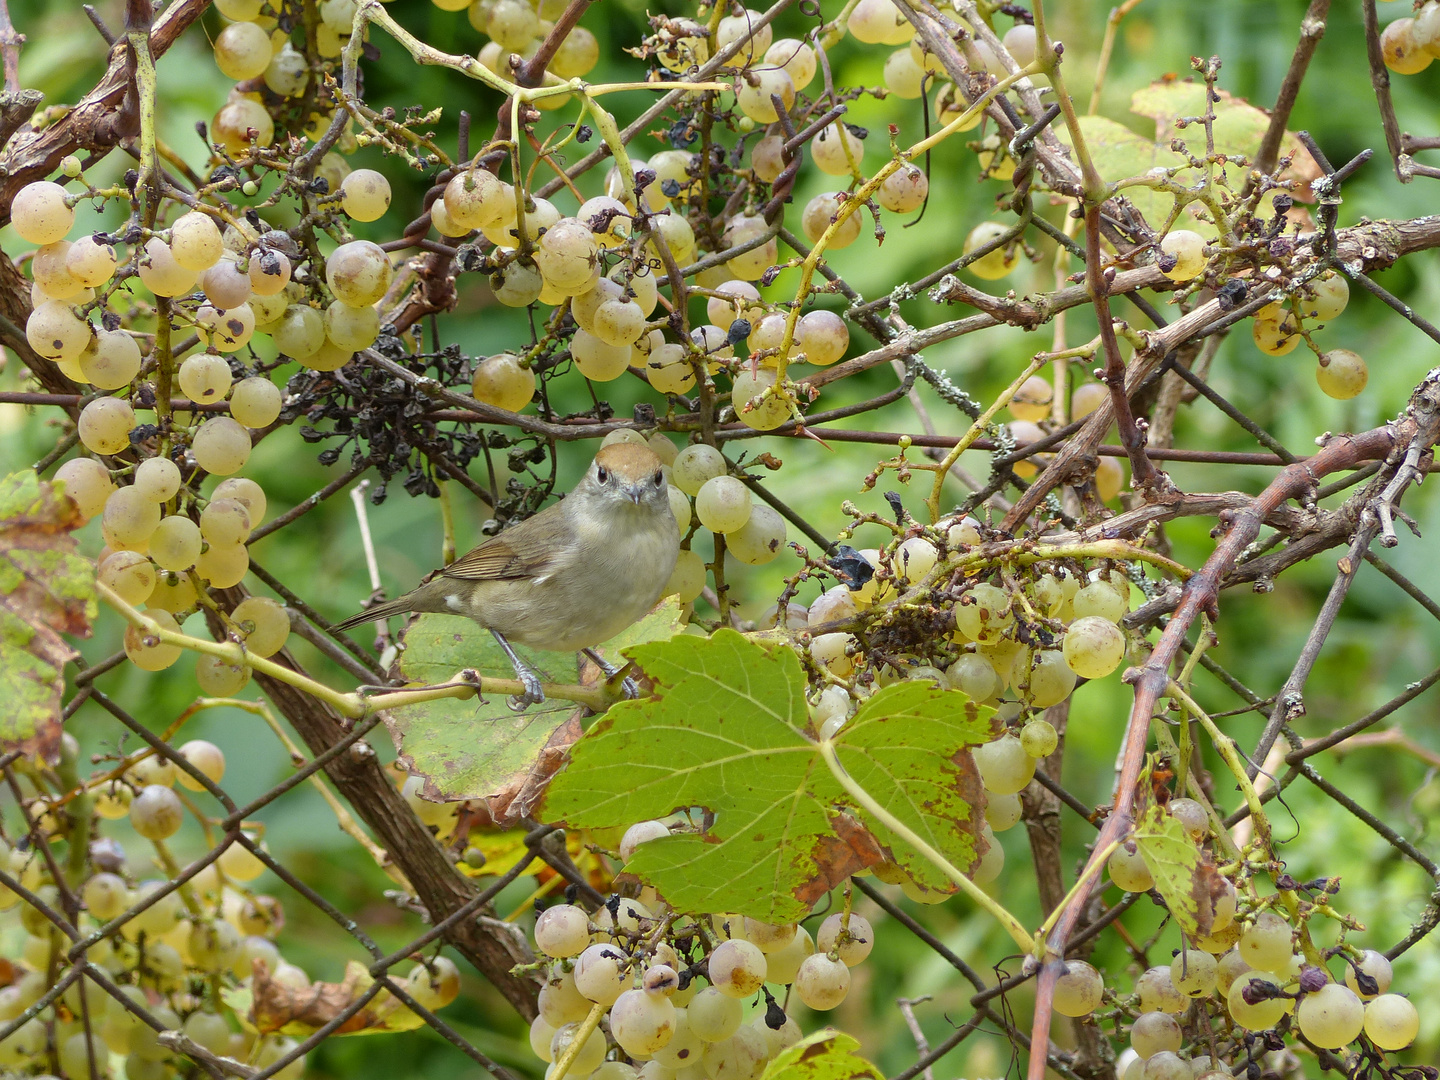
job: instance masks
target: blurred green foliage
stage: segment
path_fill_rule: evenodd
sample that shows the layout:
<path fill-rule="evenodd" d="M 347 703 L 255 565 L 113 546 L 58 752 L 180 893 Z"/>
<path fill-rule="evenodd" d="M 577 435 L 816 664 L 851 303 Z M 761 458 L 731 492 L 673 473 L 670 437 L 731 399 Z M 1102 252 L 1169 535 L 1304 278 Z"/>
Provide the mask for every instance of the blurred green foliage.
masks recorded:
<path fill-rule="evenodd" d="M 1367 428 L 1395 414 L 1439 353 L 1418 331 L 1358 290 L 1344 316 L 1320 338 L 1368 357 L 1371 385 L 1357 400 L 1336 403 L 1320 394 L 1303 348 L 1283 359 L 1261 356 L 1242 329 L 1220 347 L 1210 380 L 1297 454 L 1323 432 Z M 1156 77 L 1188 77 L 1191 55 L 1222 57 L 1221 87 L 1261 105 L 1272 101 L 1288 64 L 1304 4 L 1296 0 L 1148 0 L 1123 20 L 1100 104 L 1105 115 L 1151 135 L 1127 110 L 1130 94 Z M 1380 704 L 1438 663 L 1440 625 L 1369 568 L 1362 571 L 1310 682 L 1301 733 L 1318 736 Z M 1339 223 L 1431 213 L 1437 204 L 1431 182 L 1398 185 L 1388 164 L 1365 62 L 1358 3 L 1336 4 L 1290 127 L 1308 129 L 1335 163 L 1371 146 L 1377 157 L 1347 184 Z M 1341 877 L 1338 904 L 1368 926 L 1356 943 L 1383 949 L 1403 936 L 1434 886 L 1361 823 L 1298 780 L 1273 815 L 1294 878 Z M 891 923 L 844 1005 L 821 1020 L 859 1036 L 863 1050 L 890 1075 L 914 1061 L 914 1045 L 893 1001 L 933 994 L 918 1011 L 932 1044 L 946 1036 L 949 1017 L 965 1017 L 971 988 L 923 944 Z M 960 237 L 993 212 L 1007 185 L 980 181 L 964 136 L 945 143 L 931 156 L 932 200 L 914 229 L 892 222 L 882 247 L 863 241 L 833 256 L 834 268 L 870 299 L 957 255 Z M 271 849 L 388 948 L 419 933 L 418 921 L 382 896 L 390 882 L 339 829 L 318 795 L 304 785 L 260 813 Z M 1282 684 L 1333 576 L 1334 552 L 1293 570 L 1266 592 L 1234 591 L 1223 597 L 1216 659 L 1263 696 Z M 370 591 L 353 505 L 337 496 L 293 528 L 256 543 L 254 560 L 334 619 L 354 611 Z M 881 491 L 858 495 L 860 481 L 887 449 L 769 438 L 733 446 L 784 460 L 768 483 L 827 534 L 842 527 L 841 499 L 885 515 Z M 1426 760 L 1390 746 L 1317 759 L 1322 773 L 1432 855 L 1440 816 L 1440 785 Z M 11 0 L 13 22 L 27 35 L 20 75 L 53 103 L 76 101 L 104 70 L 106 47 L 70 0 Z M 395 43 L 375 33 L 381 60 L 364 64 L 370 104 L 445 108 L 435 130 L 441 145 L 453 148 L 459 108 L 473 113 L 477 144 L 489 129 L 500 99 L 448 70 L 415 67 Z M 204 159 L 194 124 L 209 120 L 230 86 L 215 68 L 205 39 L 219 28 L 213 12 L 159 63 L 161 133 L 167 144 L 199 168 Z M 311 1076 L 439 1079 L 475 1075 L 474 1066 L 427 1030 L 380 1039 L 331 1039 L 310 1057 Z M 1075 694 L 1063 781 L 1083 801 L 1106 804 L 1131 692 L 1113 677 Z M 396 484 L 384 504 L 367 507 L 386 589 L 406 588 L 440 561 L 440 515 L 436 502 L 406 497 Z M 198 714 L 186 729 L 223 747 L 230 762 L 225 786 L 244 800 L 289 774 L 288 755 L 252 715 L 221 707 Z M 924 357 L 978 399 L 989 400 L 1051 336 L 999 328 L 929 349 Z M 337 927 L 268 875 L 259 884 L 286 903 L 285 955 L 317 978 L 334 979 L 361 950 Z M 483 981 L 468 973 L 461 999 L 444 1017 L 491 1056 L 538 1077 L 517 1019 Z M 293 432 L 264 440 L 245 471 L 267 490 L 272 516 L 303 500 L 334 475 Z M 529 336 L 524 313 L 494 307 L 474 279 L 462 283 L 459 310 L 439 321 L 441 339 L 481 355 Z M 1109 5 L 1089 0 L 1052 4 L 1052 32 L 1065 43 L 1065 75 L 1081 107 L 1088 101 Z M 174 720 L 196 693 L 185 661 L 157 677 L 122 665 L 106 688 L 157 731 Z M 602 45 L 594 82 L 639 78 L 640 64 L 622 51 L 642 36 L 647 3 L 607 0 L 585 20 Z M 959 899 L 918 913 L 948 946 L 983 969 L 1010 949 L 1001 929 Z M 54 414 L 0 404 L 0 457 L 12 468 L 40 459 L 57 437 Z M 389 12 L 438 49 L 473 52 L 482 41 L 465 19 L 420 0 L 395 0 Z M 923 134 L 920 103 L 864 97 L 854 103 L 850 119 L 870 128 L 866 164 L 883 161 L 886 123 L 898 123 L 902 144 Z M 390 214 L 356 233 L 388 240 L 414 215 L 430 180 L 365 149 L 351 163 L 384 169 L 396 191 Z M 1440 64 L 1420 75 L 1393 79 L 1401 128 L 1428 135 L 1440 131 Z M 1202 402 L 1181 411 L 1177 446 L 1256 450 L 1247 434 Z M 1025 923 L 1039 924 L 1023 828 L 1002 835 L 1009 865 L 995 887 Z M 1429 251 L 1379 277 L 1420 311 L 1440 311 L 1440 261 Z M 1000 1076 L 1012 1064 L 1005 1042 L 991 1034 L 976 1034 L 937 1068 L 937 1076 Z M 1259 467 L 1175 465 L 1170 473 L 1184 490 L 1260 490 L 1273 472 Z M 1396 964 L 1396 989 L 1426 1003 L 1440 998 L 1440 951 L 1428 940 Z M 1154 962 L 1167 962 L 1179 939 L 1144 900 L 1122 919 L 1127 937 Z M 879 86 L 886 50 L 845 41 L 830 56 L 837 84 Z M 747 615 L 769 604 L 795 560 L 783 557 L 760 572 L 738 567 L 731 578 Z M 1434 697 L 1422 697 L 1388 720 L 1434 757 L 1440 748 Z M 1176 559 L 1197 566 L 1213 548 L 1208 519 L 1184 519 L 1165 530 Z M 1401 545 L 1384 556 L 1421 585 L 1435 588 L 1433 550 L 1401 529 Z M 821 409 L 869 397 L 895 385 L 885 365 L 826 390 Z M 115 751 L 118 727 L 89 705 L 70 724 L 89 754 Z M 1140 968 L 1118 934 L 1101 935 L 1096 964 L 1128 981 Z M 1002 286 L 1022 292 L 1053 287 L 1051 244 Z M 903 401 L 847 423 L 882 430 L 919 430 L 912 408 Z M 83 651 L 92 662 L 119 648 L 121 622 L 107 611 Z M 1427 538 L 1440 530 L 1440 507 L 1424 488 L 1405 503 Z M 1416 1062 L 1440 1057 L 1440 1010 L 1424 1007 Z M 956 315 L 920 297 L 898 307 L 910 324 L 923 327 Z M 569 488 L 595 446 L 562 447 L 558 488 Z M 347 678 L 305 643 L 291 640 L 302 664 L 337 686 Z M 1242 703 L 1204 673 L 1197 692 L 1205 707 L 1225 711 Z M 626 380 L 603 388 L 621 416 L 649 394 Z M 460 550 L 480 537 L 481 507 L 459 500 Z M 1083 860 L 1089 827 L 1066 818 L 1066 869 Z M 967 420 L 921 389 L 941 433 L 962 432 Z M 1253 743 L 1264 719 L 1250 713 L 1222 721 L 1241 746 Z M 605 98 L 625 119 L 649 103 L 650 92 Z M 1093 334 L 1093 318 L 1078 308 L 1066 329 L 1071 344 Z M 831 183 L 810 168 L 797 188 L 797 206 Z M 523 878 L 497 904 L 503 914 L 522 904 L 535 883 Z M 798 35 L 814 24 L 794 9 L 777 22 L 777 34 Z M 560 408 L 585 408 L 589 393 L 570 377 Z M 133 163 L 117 151 L 93 175 L 113 180 Z M 0 376 L 0 388 L 19 389 L 24 375 L 12 359 Z M 915 512 L 928 488 L 927 473 L 902 495 Z M 973 474 L 987 474 L 985 455 L 972 451 L 960 463 Z M 96 4 L 112 28 L 121 25 L 121 2 Z M 1231 808 L 1239 799 L 1217 771 L 1217 800 Z M 180 855 L 201 850 L 198 829 L 175 842 Z M 81 537 L 87 552 L 101 546 L 95 523 Z M 774 283 L 775 297 L 794 289 L 793 270 Z M 879 529 L 862 528 L 856 546 L 881 542 Z M 1010 999 L 1024 1027 L 1027 988 Z M 23 248 L 7 227 L 0 240 L 11 255 Z M 642 157 L 663 145 L 644 136 L 635 145 Z M 580 182 L 586 195 L 597 191 L 598 174 Z M 541 127 L 569 122 L 549 113 Z M 1389 3 L 1381 18 L 1404 14 Z"/>

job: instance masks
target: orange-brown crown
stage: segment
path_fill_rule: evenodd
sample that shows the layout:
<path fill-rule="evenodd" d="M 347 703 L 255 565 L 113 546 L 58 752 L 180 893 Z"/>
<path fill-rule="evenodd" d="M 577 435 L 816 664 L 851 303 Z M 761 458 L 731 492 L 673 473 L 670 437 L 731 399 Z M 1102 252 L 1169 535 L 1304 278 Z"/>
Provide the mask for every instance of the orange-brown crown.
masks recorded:
<path fill-rule="evenodd" d="M 596 464 L 612 473 L 623 483 L 634 483 L 651 476 L 663 467 L 661 460 L 649 447 L 629 442 L 619 442 L 602 447 L 595 457 Z"/>

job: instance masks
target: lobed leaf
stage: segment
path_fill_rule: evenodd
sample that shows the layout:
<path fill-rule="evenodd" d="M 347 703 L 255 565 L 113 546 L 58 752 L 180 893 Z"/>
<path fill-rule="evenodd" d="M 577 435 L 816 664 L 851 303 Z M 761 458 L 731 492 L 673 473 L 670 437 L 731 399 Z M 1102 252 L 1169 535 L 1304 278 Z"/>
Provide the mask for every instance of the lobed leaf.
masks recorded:
<path fill-rule="evenodd" d="M 783 1051 L 769 1062 L 759 1080 L 883 1080 L 883 1075 L 877 1067 L 856 1053 L 860 1043 L 854 1038 L 830 1027 L 806 1037 Z"/>
<path fill-rule="evenodd" d="M 890 858 L 928 887 L 953 889 L 947 878 L 855 805 L 820 757 L 809 722 L 805 677 L 793 649 L 766 645 L 724 628 L 708 639 L 683 636 L 626 650 L 654 684 L 655 697 L 616 705 L 571 749 L 571 762 L 551 783 L 540 813 L 544 820 L 591 828 L 624 826 L 681 810 L 701 809 L 705 827 L 644 844 L 625 868 L 656 886 L 675 907 L 696 912 L 739 912 L 775 922 L 793 921 L 808 912 L 814 901 L 850 874 Z M 962 694 L 919 683 L 901 683 L 877 692 L 834 740 L 843 766 L 873 797 L 965 871 L 976 863 L 984 797 L 967 748 L 991 738 L 990 710 L 979 707 Z"/>

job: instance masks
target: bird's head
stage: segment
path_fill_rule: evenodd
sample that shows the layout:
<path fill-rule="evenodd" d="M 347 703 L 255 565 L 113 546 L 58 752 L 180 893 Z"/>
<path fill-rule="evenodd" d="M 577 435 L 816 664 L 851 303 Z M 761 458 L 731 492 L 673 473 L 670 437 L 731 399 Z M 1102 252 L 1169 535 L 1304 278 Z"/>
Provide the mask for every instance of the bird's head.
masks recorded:
<path fill-rule="evenodd" d="M 587 498 L 617 509 L 627 508 L 670 515 L 668 487 L 660 459 L 649 447 L 633 443 L 619 442 L 600 448 L 580 488 Z"/>

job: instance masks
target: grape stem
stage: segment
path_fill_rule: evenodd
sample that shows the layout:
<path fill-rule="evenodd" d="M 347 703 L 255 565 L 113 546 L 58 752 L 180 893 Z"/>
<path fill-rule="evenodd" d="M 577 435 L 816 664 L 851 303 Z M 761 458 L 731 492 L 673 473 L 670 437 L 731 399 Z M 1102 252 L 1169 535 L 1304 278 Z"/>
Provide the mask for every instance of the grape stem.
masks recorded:
<path fill-rule="evenodd" d="M 595 1030 L 606 1010 L 606 1005 L 597 1001 L 572 1035 L 568 1045 L 549 1073 L 548 1080 L 563 1080 L 591 1034 Z"/>
<path fill-rule="evenodd" d="M 445 698 L 469 698 L 476 694 L 508 697 L 525 693 L 525 687 L 518 680 L 483 677 L 479 680 L 461 679 L 431 687 L 397 690 L 379 694 L 343 693 L 274 661 L 249 654 L 239 643 L 207 640 L 166 629 L 128 603 L 103 582 L 96 581 L 96 589 L 100 597 L 130 623 L 158 641 L 223 659 L 233 665 L 244 666 L 297 688 L 330 705 L 349 720 L 361 719 L 382 708 L 389 709 Z M 599 714 L 608 708 L 611 698 L 604 690 L 572 684 L 542 683 L 546 696 L 582 703 Z"/>
<path fill-rule="evenodd" d="M 824 738 L 816 745 L 835 779 L 857 803 L 894 833 L 913 847 L 974 901 L 996 919 L 1024 952 L 1032 952 L 1038 943 L 1013 914 L 958 869 L 913 830 L 883 806 L 852 778 L 839 760 L 835 742 Z M 561 1080 L 557 1075 L 550 1080 Z"/>

